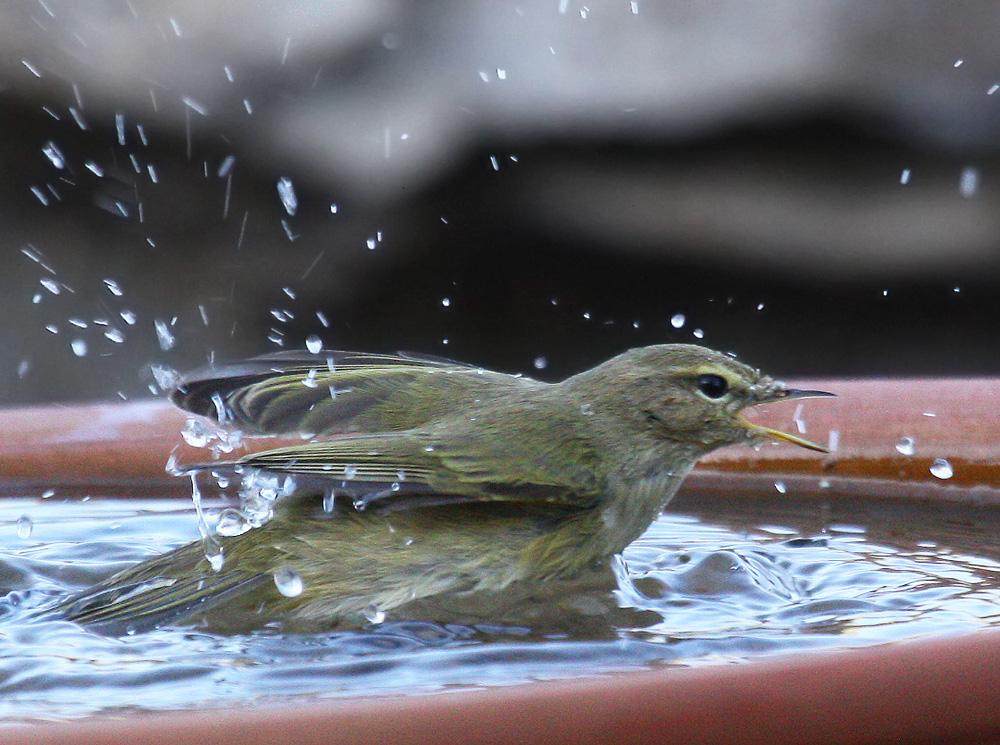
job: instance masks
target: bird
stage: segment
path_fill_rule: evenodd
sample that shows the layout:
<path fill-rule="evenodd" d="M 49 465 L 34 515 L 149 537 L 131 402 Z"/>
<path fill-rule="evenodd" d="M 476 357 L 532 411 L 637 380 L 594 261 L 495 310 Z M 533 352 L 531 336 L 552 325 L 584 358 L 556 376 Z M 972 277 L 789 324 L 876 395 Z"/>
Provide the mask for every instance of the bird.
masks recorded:
<path fill-rule="evenodd" d="M 406 618 L 407 610 L 438 598 L 455 599 L 539 586 L 605 565 L 653 523 L 700 457 L 722 446 L 778 439 L 824 454 L 824 448 L 797 436 L 749 422 L 740 411 L 756 404 L 834 394 L 791 388 L 724 353 L 689 344 L 662 344 L 631 349 L 555 384 L 429 356 L 332 351 L 275 354 L 184 375 L 169 397 L 179 407 L 249 437 L 300 436 L 302 442 L 249 453 L 235 460 L 195 465 L 189 472 L 229 470 L 240 476 L 259 507 L 262 485 L 268 485 L 265 519 L 247 519 L 250 529 L 230 535 L 212 535 L 138 563 L 62 601 L 56 611 L 61 617 L 113 636 L 243 614 L 253 622 L 295 621 L 326 628 L 355 627 L 387 618 Z"/>

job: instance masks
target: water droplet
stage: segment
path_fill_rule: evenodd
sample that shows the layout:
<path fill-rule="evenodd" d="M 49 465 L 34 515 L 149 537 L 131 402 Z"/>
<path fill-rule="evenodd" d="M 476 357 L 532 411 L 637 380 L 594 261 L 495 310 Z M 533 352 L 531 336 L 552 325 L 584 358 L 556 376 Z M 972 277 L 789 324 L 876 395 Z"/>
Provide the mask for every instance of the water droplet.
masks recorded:
<path fill-rule="evenodd" d="M 775 489 L 781 494 L 785 494 L 787 491 L 787 485 L 782 481 L 776 481 L 774 484 Z"/>
<path fill-rule="evenodd" d="M 903 455 L 910 456 L 914 455 L 915 451 L 915 440 L 911 437 L 902 437 L 896 444 L 896 450 Z"/>
<path fill-rule="evenodd" d="M 318 384 L 316 378 L 318 370 L 314 368 L 310 369 L 306 376 L 302 379 L 302 383 L 307 387 L 314 388 L 318 387 Z"/>
<path fill-rule="evenodd" d="M 533 364 L 534 368 L 540 370 L 544 369 L 547 365 L 547 359 L 543 356 L 539 356 L 534 359 Z"/>
<path fill-rule="evenodd" d="M 16 528 L 17 536 L 22 539 L 26 539 L 30 537 L 33 529 L 33 523 L 31 519 L 28 515 L 21 515 L 16 522 Z"/>
<path fill-rule="evenodd" d="M 312 354 L 318 354 L 322 351 L 323 343 L 321 338 L 316 335 L 311 335 L 307 337 L 305 344 L 308 351 Z"/>
<path fill-rule="evenodd" d="M 40 279 L 40 284 L 47 290 L 51 293 L 55 295 L 59 295 L 61 291 L 59 284 L 55 281 L 51 279 L 46 277 Z"/>
<path fill-rule="evenodd" d="M 124 320 L 126 324 L 130 325 L 134 325 L 136 323 L 137 317 L 135 313 L 127 309 L 120 311 L 120 317 Z"/>
<path fill-rule="evenodd" d="M 237 536 L 251 529 L 251 526 L 244 513 L 234 508 L 225 508 L 220 515 L 216 527 L 216 532 L 220 535 L 227 537 Z"/>
<path fill-rule="evenodd" d="M 348 480 L 352 480 L 356 478 L 358 474 L 358 469 L 352 465 L 348 465 L 343 468 L 345 478 Z"/>
<path fill-rule="evenodd" d="M 955 474 L 952 466 L 946 459 L 938 458 L 932 464 L 930 468 L 931 474 L 937 478 L 944 480 L 950 479 Z"/>
<path fill-rule="evenodd" d="M 155 329 L 159 345 L 162 351 L 167 351 L 175 346 L 176 340 L 167 323 L 157 318 L 154 322 Z"/>
<path fill-rule="evenodd" d="M 446 297 L 447 298 L 443 298 L 441 302 L 443 307 L 449 307 L 451 303 L 450 299 Z"/>
<path fill-rule="evenodd" d="M 169 390 L 175 388 L 179 382 L 180 376 L 178 372 L 172 368 L 158 365 L 152 365 L 150 369 L 153 376 L 158 386 L 163 390 Z"/>
<path fill-rule="evenodd" d="M 960 192 L 963 197 L 970 198 L 976 193 L 978 187 L 979 175 L 978 170 L 974 168 L 964 168 L 960 178 Z"/>
<path fill-rule="evenodd" d="M 48 158 L 54 167 L 61 170 L 65 168 L 65 158 L 53 141 L 48 141 L 43 146 L 43 152 Z"/>
<path fill-rule="evenodd" d="M 208 116 L 207 109 L 199 102 L 187 96 L 183 96 L 180 100 L 192 110 L 203 116 Z"/>
<path fill-rule="evenodd" d="M 112 295 L 118 297 L 122 296 L 123 292 L 117 282 L 113 280 L 109 279 L 104 279 L 103 281 L 105 285 Z"/>
<path fill-rule="evenodd" d="M 298 206 L 297 198 L 292 181 L 286 177 L 280 177 L 277 183 L 277 190 L 281 201 L 285 209 L 289 216 L 295 216 Z"/>
<path fill-rule="evenodd" d="M 670 320 L 672 327 L 678 329 L 684 326 L 686 319 L 683 314 L 675 314 Z"/>
<path fill-rule="evenodd" d="M 286 597 L 296 597 L 302 594 L 305 588 L 304 583 L 299 573 L 290 567 L 283 566 L 274 571 L 273 578 L 275 585 L 280 593 Z"/>
<path fill-rule="evenodd" d="M 327 489 L 324 494 L 322 506 L 325 513 L 332 514 L 336 511 L 336 492 L 332 489 Z"/>
<path fill-rule="evenodd" d="M 910 179 L 911 169 L 903 169 L 900 178 L 900 184 L 907 185 Z"/>
<path fill-rule="evenodd" d="M 593 413 L 592 405 L 588 403 L 580 405 L 580 413 L 584 415 L 592 415 Z"/>
<path fill-rule="evenodd" d="M 192 447 L 203 448 L 207 446 L 213 439 L 206 426 L 202 421 L 195 419 L 188 419 L 183 428 L 181 434 L 186 443 Z"/>
<path fill-rule="evenodd" d="M 225 561 L 222 546 L 213 537 L 209 537 L 204 542 L 204 554 L 210 565 L 213 571 L 218 572 L 222 570 Z"/>
<path fill-rule="evenodd" d="M 230 154 L 225 157 L 220 164 L 217 170 L 217 176 L 220 178 L 225 178 L 229 173 L 235 161 L 235 156 Z"/>
<path fill-rule="evenodd" d="M 377 240 L 373 237 L 367 239 L 366 243 L 368 250 L 374 250 L 377 245 Z"/>
<path fill-rule="evenodd" d="M 694 329 L 693 334 L 696 338 L 700 339 L 704 338 L 704 331 L 701 329 L 696 329 L 698 328 Z"/>
<path fill-rule="evenodd" d="M 230 419 L 230 413 L 226 405 L 221 392 L 217 391 L 212 393 L 211 398 L 212 403 L 215 409 L 216 419 L 220 422 L 225 422 Z"/>
<path fill-rule="evenodd" d="M 24 359 L 19 363 L 17 374 L 19 379 L 23 379 L 27 375 L 31 368 L 31 363 L 29 359 Z"/>
<path fill-rule="evenodd" d="M 105 331 L 104 336 L 111 341 L 115 343 L 123 343 L 125 340 L 125 336 L 123 332 L 116 328 L 112 328 Z"/>
<path fill-rule="evenodd" d="M 370 604 L 364 610 L 363 614 L 366 619 L 373 624 L 379 624 L 385 621 L 386 615 L 385 611 L 384 611 L 375 604 Z"/>
<path fill-rule="evenodd" d="M 74 354 L 78 357 L 84 357 L 87 353 L 87 344 L 85 340 L 76 337 L 71 343 L 71 347 Z"/>

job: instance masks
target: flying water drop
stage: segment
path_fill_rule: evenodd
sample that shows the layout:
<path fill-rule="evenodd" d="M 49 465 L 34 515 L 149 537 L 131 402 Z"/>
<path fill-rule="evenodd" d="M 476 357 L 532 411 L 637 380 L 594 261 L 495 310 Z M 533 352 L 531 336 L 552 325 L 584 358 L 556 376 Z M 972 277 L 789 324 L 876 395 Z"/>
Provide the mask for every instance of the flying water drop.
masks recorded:
<path fill-rule="evenodd" d="M 911 456 L 915 454 L 915 440 L 911 437 L 902 437 L 896 444 L 895 448 L 899 453 L 907 456 Z"/>
<path fill-rule="evenodd" d="M 202 448 L 206 447 L 213 439 L 204 423 L 195 419 L 188 419 L 185 424 L 181 433 L 183 438 L 187 444 L 193 447 Z"/>
<path fill-rule="evenodd" d="M 289 216 L 295 216 L 298 206 L 297 196 L 291 179 L 285 177 L 280 177 L 277 183 L 277 190 L 281 201 L 285 209 Z"/>
<path fill-rule="evenodd" d="M 216 527 L 216 532 L 220 535 L 226 537 L 231 537 L 239 535 L 248 531 L 252 527 L 245 514 L 239 510 L 234 508 L 226 508 L 220 515 Z"/>
<path fill-rule="evenodd" d="M 57 146 L 51 141 L 47 141 L 43 147 L 43 152 L 55 167 L 56 168 L 61 170 L 65 168 L 65 158 Z"/>
<path fill-rule="evenodd" d="M 951 464 L 945 459 L 939 458 L 934 460 L 930 468 L 930 471 L 932 475 L 939 479 L 946 480 L 951 478 L 954 474 L 954 470 Z"/>
<path fill-rule="evenodd" d="M 170 329 L 168 324 L 164 320 L 156 319 L 154 322 L 155 329 L 159 345 L 162 351 L 167 351 L 173 348 L 176 344 L 176 340 Z"/>
<path fill-rule="evenodd" d="M 290 567 L 282 566 L 274 571 L 273 578 L 275 585 L 280 593 L 287 598 L 296 597 L 302 594 L 305 588 L 304 583 L 299 573 Z"/>

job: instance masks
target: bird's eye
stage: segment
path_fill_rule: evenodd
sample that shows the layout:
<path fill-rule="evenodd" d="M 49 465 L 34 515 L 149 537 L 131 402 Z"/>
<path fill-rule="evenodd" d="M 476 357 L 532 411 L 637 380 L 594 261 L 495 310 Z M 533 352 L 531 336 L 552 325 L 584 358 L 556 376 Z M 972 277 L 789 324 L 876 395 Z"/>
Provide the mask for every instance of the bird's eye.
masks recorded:
<path fill-rule="evenodd" d="M 726 379 L 716 374 L 704 374 L 697 377 L 696 384 L 698 391 L 707 397 L 713 399 L 718 399 L 724 396 L 729 390 L 729 386 Z"/>

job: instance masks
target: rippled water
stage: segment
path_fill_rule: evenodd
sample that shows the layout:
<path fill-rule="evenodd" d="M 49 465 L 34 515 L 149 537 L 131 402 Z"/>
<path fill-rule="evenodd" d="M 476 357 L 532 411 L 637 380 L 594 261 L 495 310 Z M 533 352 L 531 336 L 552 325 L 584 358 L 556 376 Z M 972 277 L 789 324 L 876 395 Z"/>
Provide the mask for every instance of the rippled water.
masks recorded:
<path fill-rule="evenodd" d="M 102 711 L 198 708 L 253 701 L 438 691 L 447 687 L 487 686 L 661 665 L 693 665 L 741 660 L 768 653 L 865 645 L 918 636 L 966 631 L 996 623 L 1000 614 L 1000 553 L 993 545 L 998 515 L 987 508 L 872 502 L 708 499 L 691 494 L 679 499 L 613 567 L 619 582 L 557 601 L 547 592 L 533 602 L 545 607 L 544 622 L 469 626 L 395 621 L 348 633 L 286 634 L 272 628 L 229 637 L 181 626 L 123 638 L 108 638 L 66 622 L 33 618 L 33 610 L 131 563 L 198 536 L 193 510 L 184 502 L 79 501 L 6 499 L 0 506 L 0 717 L 11 719 L 67 719 Z"/>

